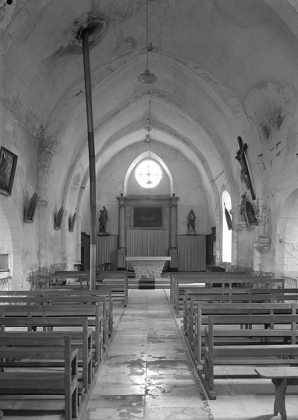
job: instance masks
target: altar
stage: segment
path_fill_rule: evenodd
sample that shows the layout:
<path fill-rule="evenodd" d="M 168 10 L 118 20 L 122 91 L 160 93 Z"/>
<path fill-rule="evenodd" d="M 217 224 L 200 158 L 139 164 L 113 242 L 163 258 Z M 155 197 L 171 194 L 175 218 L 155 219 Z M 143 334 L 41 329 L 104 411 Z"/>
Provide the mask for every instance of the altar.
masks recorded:
<path fill-rule="evenodd" d="M 171 256 L 166 256 L 146 257 L 138 256 L 132 257 L 126 257 L 126 261 L 130 261 L 134 270 L 137 279 L 144 278 L 160 278 L 165 262 L 171 260 Z"/>

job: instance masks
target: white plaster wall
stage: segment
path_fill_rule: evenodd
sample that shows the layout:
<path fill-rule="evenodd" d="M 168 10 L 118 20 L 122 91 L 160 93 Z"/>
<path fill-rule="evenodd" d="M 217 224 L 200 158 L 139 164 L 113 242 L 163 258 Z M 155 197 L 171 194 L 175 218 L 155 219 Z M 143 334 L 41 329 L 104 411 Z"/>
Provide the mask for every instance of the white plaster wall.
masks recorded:
<path fill-rule="evenodd" d="M 245 270 L 250 271 L 254 271 L 254 248 L 255 236 L 254 227 L 249 227 L 248 229 L 238 228 L 238 232 L 237 255 L 237 266 Z"/>
<path fill-rule="evenodd" d="M 12 235 L 11 230 L 9 226 L 7 218 L 3 210 L 0 207 L 0 253 L 2 254 L 6 254 L 6 253 L 10 254 L 10 259 L 12 259 Z M 9 261 L 9 269 L 12 270 L 12 261 Z"/>
<path fill-rule="evenodd" d="M 278 274 L 283 274 L 288 277 L 298 277 L 298 204 L 298 191 L 296 188 L 287 199 L 282 209 L 277 225 L 276 250 L 276 270 Z"/>
<path fill-rule="evenodd" d="M 154 141 L 151 142 L 151 151 L 161 158 L 168 168 L 173 178 L 174 192 L 179 199 L 178 204 L 178 234 L 182 235 L 187 233 L 187 217 L 190 209 L 193 209 L 196 215 L 196 230 L 198 234 L 209 234 L 211 230 L 211 226 L 208 214 L 213 213 L 213 209 L 208 204 L 205 191 L 203 189 L 199 174 L 190 162 L 178 151 Z M 109 218 L 107 229 L 109 233 L 114 235 L 118 234 L 118 202 L 116 198 L 123 192 L 125 175 L 131 164 L 140 154 L 147 150 L 147 146 L 143 140 L 135 145 L 127 148 L 119 154 L 114 157 L 110 161 L 97 175 L 97 212 L 99 217 L 99 211 L 105 205 L 109 213 Z M 134 172 L 132 172 L 128 185 L 128 194 L 142 194 L 147 195 L 166 194 L 170 195 L 170 187 L 167 175 L 164 173 L 163 181 L 156 189 L 146 190 L 138 186 L 134 178 Z M 89 188 L 85 193 L 82 205 L 82 230 L 89 234 Z"/>
<path fill-rule="evenodd" d="M 18 120 L 14 114 L 6 109 L 0 103 L 0 118 L 2 131 L 0 146 L 4 146 L 18 156 L 17 164 L 11 197 L 3 196 L 0 197 L 1 225 L 1 239 L 2 247 L 12 250 L 12 287 L 15 289 L 26 289 L 30 288 L 30 280 L 32 273 L 36 273 L 39 268 L 39 228 L 38 209 L 35 216 L 34 223 L 30 224 L 23 224 L 24 207 L 27 201 L 37 189 L 37 153 L 38 143 L 37 139 L 30 135 L 27 130 L 26 121 Z"/>

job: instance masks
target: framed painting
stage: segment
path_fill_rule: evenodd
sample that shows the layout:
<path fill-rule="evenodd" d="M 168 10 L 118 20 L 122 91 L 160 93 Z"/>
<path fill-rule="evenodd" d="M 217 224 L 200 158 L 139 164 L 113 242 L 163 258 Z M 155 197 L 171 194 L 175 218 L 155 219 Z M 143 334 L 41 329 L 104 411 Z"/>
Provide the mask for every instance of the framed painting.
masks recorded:
<path fill-rule="evenodd" d="M 69 231 L 72 232 L 73 232 L 76 218 L 76 212 L 71 216 L 69 216 Z"/>
<path fill-rule="evenodd" d="M 161 228 L 163 227 L 162 220 L 163 222 L 162 215 L 162 207 L 161 207 L 142 206 L 144 207 L 134 207 L 133 216 L 133 227 L 136 228 Z"/>
<path fill-rule="evenodd" d="M 61 223 L 63 215 L 63 207 L 61 207 L 58 211 L 58 212 L 54 214 L 54 228 L 55 230 L 59 230 L 61 226 Z"/>
<path fill-rule="evenodd" d="M 0 153 L 0 193 L 6 195 L 11 195 L 13 184 L 14 178 L 17 162 L 18 156 L 11 152 L 7 149 L 1 146 Z"/>
<path fill-rule="evenodd" d="M 24 222 L 27 223 L 33 223 L 34 218 L 38 200 L 38 196 L 37 193 L 34 193 L 29 202 L 26 210 L 24 216 Z"/>

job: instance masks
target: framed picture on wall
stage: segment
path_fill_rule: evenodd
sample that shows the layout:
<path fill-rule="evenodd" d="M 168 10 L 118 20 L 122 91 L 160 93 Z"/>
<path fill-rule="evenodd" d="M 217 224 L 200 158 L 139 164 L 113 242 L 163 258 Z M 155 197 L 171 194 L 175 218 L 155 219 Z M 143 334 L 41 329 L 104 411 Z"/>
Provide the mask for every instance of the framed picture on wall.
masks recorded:
<path fill-rule="evenodd" d="M 54 215 L 54 228 L 55 230 L 59 230 L 61 226 L 61 223 L 63 215 L 63 207 L 61 207 Z"/>
<path fill-rule="evenodd" d="M 37 205 L 38 200 L 38 196 L 35 192 L 29 201 L 27 208 L 25 209 L 24 218 L 24 223 L 33 223 Z"/>
<path fill-rule="evenodd" d="M 13 184 L 16 167 L 18 156 L 11 152 L 7 149 L 1 146 L 0 153 L 0 193 L 6 195 L 11 195 Z"/>
<path fill-rule="evenodd" d="M 162 207 L 144 206 L 140 207 L 134 207 L 133 214 L 133 227 L 136 228 L 162 228 L 163 226 L 163 222 L 162 224 L 163 219 L 162 214 Z"/>
<path fill-rule="evenodd" d="M 70 214 L 69 219 L 69 232 L 73 232 L 76 218 L 76 212 L 71 216 Z"/>

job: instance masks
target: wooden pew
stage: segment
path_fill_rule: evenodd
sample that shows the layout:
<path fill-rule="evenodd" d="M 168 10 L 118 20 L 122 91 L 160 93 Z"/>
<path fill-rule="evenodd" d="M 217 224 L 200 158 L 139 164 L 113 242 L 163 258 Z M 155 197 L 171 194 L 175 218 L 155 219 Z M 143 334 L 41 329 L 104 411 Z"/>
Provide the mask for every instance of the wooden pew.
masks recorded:
<path fill-rule="evenodd" d="M 205 341 L 205 326 L 208 325 L 210 315 L 220 315 L 223 317 L 231 315 L 277 315 L 286 314 L 288 315 L 297 313 L 297 304 L 283 303 L 213 303 L 205 302 L 196 304 L 196 311 L 193 311 L 194 315 L 192 321 L 184 322 L 184 334 L 196 365 L 201 367 Z M 250 328 L 246 330 L 242 329 L 241 334 L 239 332 L 239 337 L 249 337 Z M 284 336 L 290 339 L 292 337 L 291 333 L 285 333 Z M 263 335 L 264 339 L 266 335 L 266 331 Z M 247 335 L 244 331 L 248 331 Z"/>
<path fill-rule="evenodd" d="M 88 322 L 87 318 L 54 316 L 53 317 L 31 316 L 27 316 L 25 314 L 20 316 L 14 316 L 0 317 L 0 327 L 2 332 L 13 331 L 22 329 L 24 331 L 25 328 L 32 330 L 32 327 L 51 330 L 50 332 L 54 331 L 58 335 L 63 335 L 67 334 L 73 340 L 72 345 L 79 349 L 78 362 L 82 368 L 82 385 L 80 388 L 80 394 L 82 395 L 88 392 L 89 386 L 92 382 L 93 374 L 93 361 L 94 359 L 92 353 L 92 329 L 88 327 Z M 95 361 L 97 361 L 98 355 L 95 356 Z M 45 364 L 49 367 L 49 361 Z M 57 361 L 55 361 L 55 366 L 57 366 Z M 17 312 L 15 315 L 19 315 Z"/>
<path fill-rule="evenodd" d="M 128 275 L 126 270 L 120 271 L 104 271 L 96 273 L 96 289 L 99 290 L 103 293 L 111 292 L 114 301 L 123 301 L 124 306 L 126 307 L 128 302 Z M 64 271 L 62 272 L 56 272 L 40 278 L 41 280 L 41 285 L 45 284 L 49 287 L 55 288 L 61 286 L 61 282 L 53 282 L 52 279 L 59 279 L 64 281 L 62 287 L 66 287 L 70 289 L 88 289 L 89 285 L 89 272 Z M 76 282 L 66 283 L 64 282 L 68 279 L 76 280 Z"/>
<path fill-rule="evenodd" d="M 97 368 L 99 366 L 103 357 L 103 338 L 102 317 L 99 304 L 96 300 L 93 304 L 87 303 L 81 305 L 77 305 L 72 302 L 62 300 L 61 304 L 49 305 L 45 296 L 41 302 L 37 297 L 36 303 L 32 304 L 32 299 L 31 297 L 28 303 L 27 298 L 22 298 L 24 301 L 22 305 L 4 305 L 0 303 L 0 317 L 7 317 L 65 317 L 75 318 L 79 317 L 87 319 L 87 324 L 91 332 L 95 332 L 91 338 L 92 340 L 92 346 L 90 347 L 94 349 L 94 363 Z M 0 298 L 0 302 L 4 299 Z M 21 298 L 15 298 L 18 300 Z"/>
<path fill-rule="evenodd" d="M 50 335 L 33 337 L 32 334 L 21 336 L 18 334 L 1 333 L 0 338 L 0 359 L 9 359 L 12 367 L 14 367 L 14 360 L 18 361 L 17 371 L 11 371 L 5 370 L 0 373 L 0 395 L 64 395 L 65 401 L 65 420 L 70 420 L 79 416 L 78 385 L 78 374 L 77 370 L 78 362 L 78 350 L 71 347 L 71 340 L 70 336 L 60 336 Z M 61 370 L 56 371 L 52 370 L 48 372 L 40 371 L 36 369 L 28 372 L 28 367 L 24 372 L 19 361 L 23 359 L 30 360 L 42 359 L 51 362 L 55 360 L 62 361 L 62 365 Z"/>
<path fill-rule="evenodd" d="M 211 272 L 202 271 L 198 272 L 170 272 L 170 302 L 173 307 L 174 305 L 174 297 L 177 293 L 179 289 L 179 285 L 184 283 L 195 284 L 202 284 L 203 288 L 205 283 L 204 278 L 208 279 L 219 278 L 219 279 L 224 277 L 227 278 L 245 275 L 244 273 L 228 272 Z"/>
<path fill-rule="evenodd" d="M 239 302 L 248 303 L 257 302 L 262 303 L 269 302 L 273 303 L 278 302 L 290 303 L 291 301 L 296 302 L 298 298 L 298 289 L 242 289 L 238 288 L 228 289 L 216 289 L 203 289 L 199 291 L 196 289 L 188 289 L 185 291 L 184 302 L 184 308 L 183 312 L 184 316 L 184 329 L 187 330 L 185 326 L 192 323 L 194 312 L 194 308 L 196 304 L 204 302 L 215 303 L 241 303 Z"/>
<path fill-rule="evenodd" d="M 279 367 L 273 366 L 271 367 L 259 367 L 255 369 L 256 373 L 262 378 L 270 378 L 275 387 L 274 415 L 277 416 L 279 412 L 281 416 L 281 420 L 287 420 L 287 417 L 285 403 L 285 398 L 286 390 L 288 385 L 298 385 L 298 367 Z"/>
<path fill-rule="evenodd" d="M 199 292 L 203 291 L 205 289 L 218 289 L 219 294 L 221 289 L 236 289 L 241 285 L 246 287 L 244 288 L 256 288 L 256 286 L 264 285 L 264 287 L 269 288 L 277 287 L 284 288 L 284 279 L 273 279 L 268 276 L 259 276 L 235 275 L 238 273 L 212 273 L 205 276 L 201 275 L 196 277 L 192 276 L 183 278 L 172 276 L 171 285 L 171 294 L 170 301 L 176 316 L 179 316 L 180 306 L 182 306 L 185 294 L 187 290 L 191 290 Z M 221 287 L 211 287 L 215 284 L 219 285 Z M 237 287 L 233 286 L 237 285 Z"/>
<path fill-rule="evenodd" d="M 205 329 L 206 342 L 203 372 L 198 371 L 209 398 L 216 398 L 216 394 L 214 388 L 214 377 L 240 377 L 233 372 L 217 375 L 214 370 L 215 366 L 250 366 L 254 368 L 258 366 L 298 366 L 298 346 L 296 343 L 298 315 L 255 315 L 247 316 L 235 315 L 227 316 L 215 315 L 209 317 L 208 328 Z M 247 344 L 243 345 L 237 341 L 232 342 L 232 338 L 239 337 L 234 335 L 235 327 L 238 326 L 238 333 L 241 333 L 240 325 L 246 322 L 259 327 L 262 325 L 268 324 L 280 327 L 281 328 L 262 330 L 265 335 L 275 337 L 279 336 L 283 337 L 284 331 L 291 330 L 292 344 Z M 216 331 L 219 336 L 231 339 L 231 345 L 222 345 L 214 343 L 214 324 L 222 327 Z M 259 336 L 259 328 L 253 328 L 248 332 L 250 337 Z M 241 375 L 245 377 L 256 377 L 255 372 Z"/>
<path fill-rule="evenodd" d="M 187 335 L 188 325 L 193 325 L 193 319 L 196 311 L 195 306 L 204 302 L 209 304 L 222 303 L 237 303 L 241 302 L 246 303 L 257 303 L 255 302 L 263 303 L 268 302 L 272 303 L 281 302 L 285 303 L 291 301 L 296 302 L 298 298 L 298 289 L 241 289 L 243 288 L 223 289 L 225 290 L 214 288 L 216 289 L 203 289 L 198 292 L 197 289 L 189 289 L 185 291 L 184 301 L 183 318 L 184 331 Z"/>
<path fill-rule="evenodd" d="M 113 331 L 113 304 L 111 294 L 108 290 L 104 295 L 101 291 L 79 290 L 74 290 L 63 287 L 58 290 L 54 289 L 43 289 L 32 291 L 7 291 L 1 292 L 0 299 L 0 304 L 46 304 L 57 305 L 74 304 L 99 303 L 101 308 L 103 343 L 103 349 L 107 348 L 108 343 Z"/>
<path fill-rule="evenodd" d="M 124 307 L 126 307 L 128 303 L 128 274 L 126 270 L 120 271 L 103 271 L 97 272 L 96 277 L 96 289 L 103 289 L 107 287 L 112 291 L 112 295 L 115 300 L 123 300 Z"/>
<path fill-rule="evenodd" d="M 55 285 L 61 285 L 66 284 L 68 280 L 76 280 L 80 282 L 81 285 L 84 280 L 86 284 L 88 284 L 90 275 L 90 271 L 81 271 L 73 270 L 75 271 L 68 270 L 64 270 L 66 271 L 55 271 L 54 273 L 50 273 L 46 275 L 40 275 L 39 278 L 39 288 L 48 288 Z"/>
<path fill-rule="evenodd" d="M 277 294 L 278 290 L 274 289 L 266 289 L 267 293 L 263 295 L 263 291 L 259 289 L 249 289 L 247 294 L 238 294 L 239 288 L 235 293 L 231 291 L 228 295 L 223 294 L 209 295 L 206 294 L 200 295 L 189 293 L 185 302 L 185 306 L 183 322 L 184 333 L 189 342 L 190 349 L 191 349 L 197 346 L 197 340 L 201 340 L 200 333 L 196 331 L 201 329 L 198 321 L 199 317 L 198 312 L 198 305 L 204 304 L 210 306 L 220 302 L 224 304 L 233 303 L 234 306 L 239 304 L 244 308 L 246 304 L 262 304 L 263 308 L 266 303 L 273 303 L 271 304 L 297 302 L 298 298 L 298 294 L 293 295 L 283 294 Z M 200 352 L 200 347 L 199 345 L 197 352 Z M 246 327 L 248 327 L 248 323 L 245 323 Z M 200 355 L 197 354 L 198 360 Z M 292 289 L 284 289 L 288 291 Z M 297 288 L 293 290 L 297 292 Z M 196 339 L 193 338 L 195 334 Z"/>

